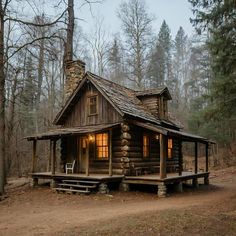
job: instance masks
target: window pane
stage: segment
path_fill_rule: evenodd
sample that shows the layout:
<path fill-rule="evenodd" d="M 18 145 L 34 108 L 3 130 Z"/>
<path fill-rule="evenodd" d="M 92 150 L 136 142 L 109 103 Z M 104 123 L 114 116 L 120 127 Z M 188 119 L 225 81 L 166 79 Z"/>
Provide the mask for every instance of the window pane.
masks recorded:
<path fill-rule="evenodd" d="M 90 97 L 89 100 L 89 114 L 91 115 L 92 114 L 96 114 L 97 112 L 97 96 L 93 96 L 95 97 Z"/>
<path fill-rule="evenodd" d="M 149 136 L 145 135 L 143 135 L 143 157 L 146 158 L 149 156 Z"/>
<path fill-rule="evenodd" d="M 168 148 L 172 148 L 172 139 L 168 139 Z"/>
<path fill-rule="evenodd" d="M 109 148 L 108 150 L 108 133 L 99 133 L 101 134 L 96 134 L 96 150 L 97 150 L 96 154 L 97 159 L 108 159 L 108 154 L 109 156 L 108 152 Z"/>

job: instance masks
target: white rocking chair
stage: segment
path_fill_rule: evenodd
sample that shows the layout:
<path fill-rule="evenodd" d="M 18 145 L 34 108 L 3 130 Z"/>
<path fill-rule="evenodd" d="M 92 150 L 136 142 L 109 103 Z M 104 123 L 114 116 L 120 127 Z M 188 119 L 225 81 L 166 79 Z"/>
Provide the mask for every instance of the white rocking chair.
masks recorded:
<path fill-rule="evenodd" d="M 66 173 L 67 175 L 70 170 L 73 175 L 74 170 L 75 162 L 75 160 L 71 163 L 66 163 Z"/>

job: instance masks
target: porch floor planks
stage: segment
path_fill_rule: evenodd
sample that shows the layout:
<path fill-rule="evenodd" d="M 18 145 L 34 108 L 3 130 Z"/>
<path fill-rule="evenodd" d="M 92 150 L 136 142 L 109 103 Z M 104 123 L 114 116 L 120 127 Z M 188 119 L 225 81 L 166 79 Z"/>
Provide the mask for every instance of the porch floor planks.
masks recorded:
<path fill-rule="evenodd" d="M 182 174 L 181 176 L 176 173 L 168 173 L 166 178 L 162 179 L 160 178 L 159 174 L 152 174 L 136 176 L 125 176 L 123 183 L 136 184 L 142 184 L 153 185 L 157 185 L 161 183 L 169 184 L 186 181 L 186 180 L 190 180 L 195 179 L 207 177 L 209 176 L 209 172 L 200 172 L 196 174 L 192 172 L 182 172 Z"/>
<path fill-rule="evenodd" d="M 51 172 L 34 172 L 36 173 L 32 173 L 29 175 L 33 178 L 44 179 L 64 180 L 81 180 L 81 181 L 85 180 L 98 181 L 99 183 L 102 182 L 121 182 L 124 176 L 125 175 L 114 175 L 110 176 L 107 174 L 95 174 L 91 173 L 88 177 L 84 174 L 68 174 L 56 172 L 53 176 Z"/>

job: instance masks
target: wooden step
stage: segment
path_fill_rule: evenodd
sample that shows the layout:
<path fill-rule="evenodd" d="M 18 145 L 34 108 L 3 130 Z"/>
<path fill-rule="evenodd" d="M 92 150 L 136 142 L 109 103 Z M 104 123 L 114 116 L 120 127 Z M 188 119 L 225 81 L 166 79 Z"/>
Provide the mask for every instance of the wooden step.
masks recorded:
<path fill-rule="evenodd" d="M 60 191 L 68 192 L 83 193 L 88 194 L 91 192 L 88 190 L 79 190 L 75 189 L 63 188 L 55 188 L 53 189 L 59 192 Z"/>
<path fill-rule="evenodd" d="M 78 188 L 92 188 L 90 189 L 95 188 L 96 188 L 96 185 L 85 185 L 75 184 L 63 183 L 59 183 L 56 185 L 61 186 L 75 187 Z"/>
<path fill-rule="evenodd" d="M 93 184 L 98 184 L 100 183 L 96 181 L 84 180 L 62 180 L 62 182 L 67 183 L 81 183 L 92 184 L 95 185 Z"/>

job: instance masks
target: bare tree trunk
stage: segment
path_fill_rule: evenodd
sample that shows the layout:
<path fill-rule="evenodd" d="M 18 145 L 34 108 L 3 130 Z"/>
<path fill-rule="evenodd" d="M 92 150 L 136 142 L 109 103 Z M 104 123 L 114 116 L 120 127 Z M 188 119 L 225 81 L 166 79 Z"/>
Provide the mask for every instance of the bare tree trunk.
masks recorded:
<path fill-rule="evenodd" d="M 3 195 L 4 191 L 5 177 L 5 166 L 4 162 L 5 158 L 5 85 L 4 66 L 4 10 L 2 7 L 2 1 L 0 1 L 0 196 Z"/>
<path fill-rule="evenodd" d="M 44 53 L 45 49 L 44 40 L 43 38 L 40 42 L 39 60 L 38 63 L 38 82 L 37 91 L 36 104 L 35 121 L 35 127 L 36 133 L 39 132 L 39 114 L 40 102 L 42 86 L 43 78 L 44 60 Z M 42 37 L 46 36 L 45 35 L 44 29 L 42 29 Z"/>
<path fill-rule="evenodd" d="M 13 80 L 13 84 L 11 88 L 11 98 L 9 99 L 8 120 L 6 126 L 7 126 L 6 139 L 6 143 L 8 144 L 6 147 L 6 154 L 5 163 L 6 173 L 9 173 L 10 166 L 14 151 L 12 149 L 13 141 L 12 136 L 13 138 L 14 125 L 15 109 L 16 97 L 17 97 L 16 93 L 17 85 L 17 81 L 19 70 L 17 70 Z"/>

